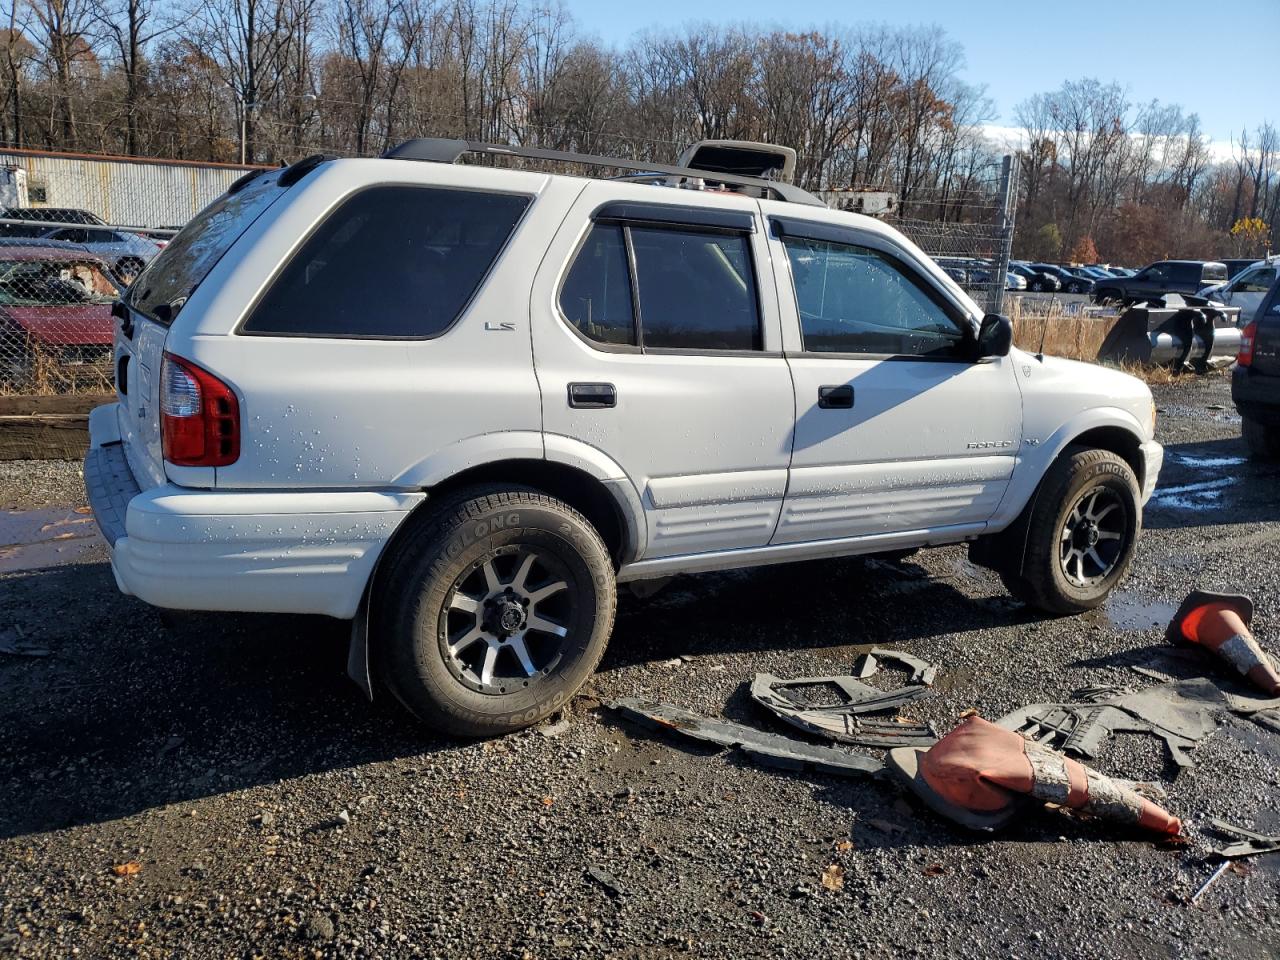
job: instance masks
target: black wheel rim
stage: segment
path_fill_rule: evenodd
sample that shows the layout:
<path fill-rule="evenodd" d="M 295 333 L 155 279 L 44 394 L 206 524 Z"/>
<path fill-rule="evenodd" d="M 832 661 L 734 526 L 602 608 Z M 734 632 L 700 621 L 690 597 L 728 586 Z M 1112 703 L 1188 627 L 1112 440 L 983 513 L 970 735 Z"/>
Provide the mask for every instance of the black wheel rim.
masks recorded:
<path fill-rule="evenodd" d="M 577 605 L 575 577 L 562 561 L 547 550 L 527 545 L 510 545 L 493 551 L 471 565 L 449 588 L 441 618 L 440 647 L 445 664 L 456 679 L 471 690 L 490 695 L 504 695 L 530 688 L 560 665 L 570 641 Z"/>
<path fill-rule="evenodd" d="M 1131 519 L 1121 494 L 1110 486 L 1100 485 L 1087 489 L 1078 497 L 1064 519 L 1059 538 L 1059 560 L 1062 571 L 1068 582 L 1078 588 L 1094 587 L 1106 580 L 1116 569 L 1125 551 L 1131 535 Z"/>

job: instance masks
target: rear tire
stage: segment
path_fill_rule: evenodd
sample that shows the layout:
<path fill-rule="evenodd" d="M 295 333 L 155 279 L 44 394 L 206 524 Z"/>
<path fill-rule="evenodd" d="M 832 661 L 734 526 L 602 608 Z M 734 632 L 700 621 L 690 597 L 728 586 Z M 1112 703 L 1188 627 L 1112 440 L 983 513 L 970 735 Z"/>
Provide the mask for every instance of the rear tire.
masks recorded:
<path fill-rule="evenodd" d="M 1141 524 L 1140 490 L 1132 469 L 1123 459 L 1110 451 L 1077 447 L 1068 449 L 1047 471 L 1027 525 L 1026 549 L 1019 572 L 1010 568 L 1000 575 L 1011 594 L 1029 605 L 1054 614 L 1074 614 L 1098 607 L 1128 571 Z"/>
<path fill-rule="evenodd" d="M 1242 421 L 1242 435 L 1250 454 L 1254 459 L 1263 460 L 1271 460 L 1280 459 L 1280 426 L 1267 424 L 1245 417 Z"/>
<path fill-rule="evenodd" d="M 528 488 L 473 488 L 441 502 L 399 541 L 378 594 L 374 666 L 383 684 L 422 722 L 447 733 L 469 737 L 501 735 L 526 727 L 561 709 L 592 674 L 603 653 L 612 627 L 616 605 L 614 570 L 606 546 L 588 521 L 565 503 Z"/>

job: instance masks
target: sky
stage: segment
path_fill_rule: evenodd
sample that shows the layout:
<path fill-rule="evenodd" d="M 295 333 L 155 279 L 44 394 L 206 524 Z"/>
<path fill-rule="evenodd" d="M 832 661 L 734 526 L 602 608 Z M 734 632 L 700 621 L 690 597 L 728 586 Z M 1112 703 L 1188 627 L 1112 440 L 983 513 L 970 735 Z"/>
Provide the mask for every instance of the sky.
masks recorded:
<path fill-rule="evenodd" d="M 1158 99 L 1199 115 L 1203 129 L 1223 154 L 1232 138 L 1266 120 L 1280 122 L 1276 49 L 1280 42 L 1280 0 L 1239 0 L 1218 4 L 1197 0 L 1078 0 L 1024 4 L 986 0 L 909 0 L 896 4 L 848 0 L 841 4 L 817 0 L 701 2 L 694 0 L 648 0 L 631 4 L 585 0 L 564 0 L 583 30 L 611 44 L 622 44 L 639 31 L 677 27 L 689 22 L 746 23 L 802 29 L 884 22 L 892 26 L 937 24 L 964 47 L 967 64 L 962 76 L 968 83 L 985 86 L 997 112 L 992 135 L 1014 125 L 1015 105 L 1035 93 L 1056 89 L 1066 80 L 1090 76 L 1121 83 L 1135 103 Z"/>

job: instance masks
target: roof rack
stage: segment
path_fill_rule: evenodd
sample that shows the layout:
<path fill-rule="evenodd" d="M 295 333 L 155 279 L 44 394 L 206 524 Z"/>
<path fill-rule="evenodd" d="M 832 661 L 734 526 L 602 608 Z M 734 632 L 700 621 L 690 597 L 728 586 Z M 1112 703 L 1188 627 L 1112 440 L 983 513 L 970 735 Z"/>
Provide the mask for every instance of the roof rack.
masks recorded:
<path fill-rule="evenodd" d="M 825 203 L 814 195 L 791 184 L 759 178 L 693 168 L 562 151 L 477 142 L 445 138 L 416 138 L 404 142 L 386 151 L 382 158 L 413 160 L 442 163 L 455 163 L 466 154 L 509 156 L 628 170 L 646 174 L 707 180 L 715 183 L 749 187 L 762 191 L 763 195 L 784 201 L 826 207 Z"/>

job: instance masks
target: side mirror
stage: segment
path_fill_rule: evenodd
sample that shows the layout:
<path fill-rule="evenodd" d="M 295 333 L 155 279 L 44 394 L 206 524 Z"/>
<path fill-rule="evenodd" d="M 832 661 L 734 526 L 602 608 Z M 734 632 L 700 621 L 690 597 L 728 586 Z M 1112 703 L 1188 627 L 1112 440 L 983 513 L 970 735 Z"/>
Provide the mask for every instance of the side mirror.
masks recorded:
<path fill-rule="evenodd" d="M 979 330 L 976 347 L 977 359 L 1003 357 L 1008 356 L 1012 347 L 1013 335 L 1012 323 L 1008 317 L 997 314 L 989 314 L 984 317 Z"/>

